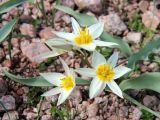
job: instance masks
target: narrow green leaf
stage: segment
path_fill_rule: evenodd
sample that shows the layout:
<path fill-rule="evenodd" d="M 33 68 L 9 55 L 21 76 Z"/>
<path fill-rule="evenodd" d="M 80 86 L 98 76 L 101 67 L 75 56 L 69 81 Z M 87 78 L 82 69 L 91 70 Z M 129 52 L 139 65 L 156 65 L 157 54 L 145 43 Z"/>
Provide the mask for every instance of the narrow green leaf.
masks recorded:
<path fill-rule="evenodd" d="M 123 96 L 128 100 L 142 109 L 147 111 L 160 118 L 160 112 L 158 112 L 154 111 L 143 105 L 139 102 L 134 99 L 125 93 L 123 91 Z"/>
<path fill-rule="evenodd" d="M 67 51 L 65 51 L 61 49 L 60 49 L 56 51 L 55 51 L 53 50 L 39 55 L 40 56 L 35 57 L 40 60 L 43 59 L 54 57 L 58 56 L 66 52 Z M 54 49 L 56 50 L 56 48 Z"/>
<path fill-rule="evenodd" d="M 33 4 L 33 0 L 10 0 L 6 2 L 1 5 L 0 6 L 0 14 L 7 12 L 13 8 L 19 5 L 24 3 L 25 2 L 32 2 Z"/>
<path fill-rule="evenodd" d="M 46 44 L 47 44 L 47 46 L 48 46 L 55 51 L 55 49 L 57 49 L 56 51 L 58 50 L 59 51 L 61 49 L 62 52 L 62 49 L 65 50 L 67 52 L 67 51 L 71 51 L 73 47 L 72 47 L 72 45 L 67 44 L 67 42 L 64 39 L 61 39 L 61 38 L 53 38 L 53 39 L 49 39 L 49 40 L 45 41 Z M 58 50 L 59 49 L 59 50 Z"/>
<path fill-rule="evenodd" d="M 95 17 L 84 14 L 78 13 L 74 11 L 70 8 L 64 6 L 58 5 L 56 5 L 55 8 L 69 14 L 75 18 L 76 18 L 79 23 L 83 26 L 87 26 L 85 25 L 89 26 L 98 22 L 98 21 Z M 128 56 L 131 55 L 131 51 L 128 44 L 121 39 L 120 38 L 116 38 L 112 36 L 105 32 L 102 32 L 104 33 L 100 36 L 102 40 L 110 42 L 113 42 L 119 44 L 119 49 L 123 52 Z"/>
<path fill-rule="evenodd" d="M 153 72 L 151 73 L 146 73 L 136 78 L 131 79 L 122 81 L 120 84 L 120 87 L 122 91 L 128 90 L 131 89 L 141 90 L 142 89 L 147 89 L 155 91 L 160 93 L 160 73 L 158 72 Z"/>
<path fill-rule="evenodd" d="M 14 75 L 10 73 L 6 70 L 3 70 L 4 74 L 9 78 L 12 80 L 14 80 L 14 81 L 24 85 L 33 86 L 38 86 L 36 87 L 41 86 L 53 86 L 51 83 L 47 82 L 44 78 L 40 76 L 38 77 L 24 78 L 23 77 Z"/>
<path fill-rule="evenodd" d="M 157 38 L 155 39 L 150 42 L 143 48 L 137 53 L 136 53 L 129 57 L 128 62 L 128 67 L 133 68 L 134 68 L 135 65 L 138 60 L 143 60 L 148 57 L 149 54 L 152 53 L 152 52 L 160 47 L 160 38 Z"/>
<path fill-rule="evenodd" d="M 6 70 L 3 70 L 4 74 L 9 78 L 14 81 L 24 85 L 31 86 L 35 86 L 39 87 L 44 86 L 53 86 L 53 84 L 52 84 L 47 81 L 42 77 L 40 76 L 36 77 L 24 78 L 20 76 L 17 75 L 17 76 L 10 73 Z M 90 81 L 81 79 L 82 78 L 76 78 L 76 84 L 79 85 L 86 85 L 90 84 Z"/>
<path fill-rule="evenodd" d="M 76 80 L 76 84 L 79 85 L 89 85 L 91 81 L 82 79 L 82 78 L 77 77 Z"/>
<path fill-rule="evenodd" d="M 0 29 L 0 43 L 4 41 L 5 39 L 9 34 L 12 30 L 17 21 L 17 19 L 13 19 L 13 20 Z"/>

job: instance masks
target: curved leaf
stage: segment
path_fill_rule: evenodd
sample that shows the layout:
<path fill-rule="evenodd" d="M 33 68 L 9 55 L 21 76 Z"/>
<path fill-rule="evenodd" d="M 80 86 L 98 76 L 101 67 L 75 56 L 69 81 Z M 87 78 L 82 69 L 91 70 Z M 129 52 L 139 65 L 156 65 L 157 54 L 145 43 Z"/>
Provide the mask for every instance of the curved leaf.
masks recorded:
<path fill-rule="evenodd" d="M 20 76 L 17 75 L 17 76 L 10 73 L 6 70 L 3 70 L 4 74 L 9 78 L 14 81 L 24 85 L 31 86 L 35 86 L 39 87 L 44 86 L 53 86 L 53 84 L 52 84 L 47 81 L 42 77 L 40 76 L 36 77 L 24 78 Z M 90 81 L 81 79 L 82 78 L 76 78 L 76 84 L 79 85 L 86 85 L 90 84 Z"/>
<path fill-rule="evenodd" d="M 76 18 L 79 23 L 83 26 L 87 26 L 85 25 L 89 26 L 98 22 L 98 21 L 94 16 L 90 16 L 85 14 L 78 13 L 72 10 L 71 8 L 59 5 L 56 5 L 55 8 L 71 15 L 75 18 Z M 121 39 L 119 38 L 120 39 L 115 38 L 107 33 L 105 32 L 103 32 L 101 36 L 100 36 L 102 40 L 110 42 L 113 42 L 119 44 L 119 49 L 124 53 L 129 56 L 130 54 L 131 56 L 131 51 L 128 44 Z"/>
<path fill-rule="evenodd" d="M 138 60 L 143 60 L 147 57 L 148 57 L 149 54 L 160 47 L 160 38 L 157 38 L 155 39 L 150 42 L 143 48 L 137 53 L 136 53 L 129 57 L 128 62 L 128 67 L 133 68 L 134 68 L 135 64 Z"/>
<path fill-rule="evenodd" d="M 17 19 L 13 19 L 13 20 L 0 29 L 0 43 L 4 41 L 5 39 L 9 34 L 13 28 L 17 21 Z"/>
<path fill-rule="evenodd" d="M 139 107 L 141 107 L 139 108 L 147 111 L 160 118 L 160 112 L 158 112 L 154 111 L 147 107 L 143 105 L 139 102 L 125 93 L 123 91 L 123 94 L 124 98 L 125 98 L 131 102 Z"/>
<path fill-rule="evenodd" d="M 23 78 L 24 77 L 14 75 L 10 73 L 6 70 L 3 70 L 3 71 L 6 76 L 12 80 L 14 80 L 14 81 L 24 85 L 33 86 L 54 86 L 52 84 L 48 82 L 42 77 L 41 76 L 39 77 Z"/>
<path fill-rule="evenodd" d="M 10 0 L 6 2 L 1 5 L 0 6 L 0 14 L 7 12 L 13 8 L 25 2 L 32 2 L 33 4 L 33 0 Z"/>
<path fill-rule="evenodd" d="M 137 89 L 135 90 L 147 89 L 155 91 L 160 93 L 160 73 L 158 72 L 155 72 L 151 73 L 147 73 L 142 75 L 138 77 L 133 79 L 125 80 L 120 83 L 120 87 L 122 91 L 124 91 L 130 89 Z"/>

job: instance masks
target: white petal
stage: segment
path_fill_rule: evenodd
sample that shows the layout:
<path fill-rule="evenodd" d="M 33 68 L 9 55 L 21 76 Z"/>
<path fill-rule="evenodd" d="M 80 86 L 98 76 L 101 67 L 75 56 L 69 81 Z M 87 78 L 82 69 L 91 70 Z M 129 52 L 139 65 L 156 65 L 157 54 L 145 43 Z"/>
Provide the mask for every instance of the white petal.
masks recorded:
<path fill-rule="evenodd" d="M 83 48 L 84 49 L 90 51 L 94 51 L 96 47 L 96 44 L 95 43 L 91 43 L 88 45 L 80 45 L 79 47 Z"/>
<path fill-rule="evenodd" d="M 120 97 L 123 98 L 121 89 L 119 87 L 115 81 L 113 79 L 112 81 L 107 83 L 107 84 L 112 91 L 114 93 Z"/>
<path fill-rule="evenodd" d="M 112 69 L 113 68 L 116 66 L 118 59 L 118 52 L 114 52 L 116 53 L 113 53 L 107 61 L 107 63 L 111 65 Z"/>
<path fill-rule="evenodd" d="M 104 56 L 98 52 L 96 51 L 94 51 L 92 57 L 92 65 L 95 69 L 96 67 L 97 69 L 98 65 L 102 64 L 106 64 L 106 60 Z"/>
<path fill-rule="evenodd" d="M 72 91 L 73 90 L 68 91 L 68 92 L 63 90 L 60 95 L 58 99 L 58 101 L 57 106 L 63 103 L 69 96 Z"/>
<path fill-rule="evenodd" d="M 89 92 L 89 96 L 91 99 L 95 97 L 101 93 L 102 93 L 102 92 L 106 86 L 106 83 L 100 80 L 96 77 L 92 80 L 92 81 L 90 85 Z"/>
<path fill-rule="evenodd" d="M 72 33 L 60 32 L 55 32 L 56 36 L 57 36 L 66 40 L 73 41 L 76 36 Z"/>
<path fill-rule="evenodd" d="M 94 42 L 96 45 L 97 46 L 108 47 L 112 47 L 110 48 L 117 46 L 118 44 L 111 42 L 107 42 L 99 40 L 94 40 Z"/>
<path fill-rule="evenodd" d="M 123 66 L 119 66 L 115 68 L 114 67 L 115 75 L 113 79 L 115 79 L 119 78 L 125 74 L 131 71 L 131 69 Z"/>
<path fill-rule="evenodd" d="M 63 59 L 60 58 L 60 60 L 62 64 L 66 74 L 69 75 L 71 75 L 70 70 L 68 66 Z"/>
<path fill-rule="evenodd" d="M 79 68 L 75 70 L 76 72 L 87 77 L 92 77 L 96 76 L 95 70 L 90 68 Z"/>
<path fill-rule="evenodd" d="M 42 94 L 41 96 L 52 96 L 60 93 L 62 90 L 60 87 L 55 87 L 57 88 L 54 88 Z"/>
<path fill-rule="evenodd" d="M 70 74 L 73 78 L 74 82 L 75 80 L 76 76 L 75 72 L 73 68 L 70 68 Z"/>
<path fill-rule="evenodd" d="M 71 18 L 71 24 L 72 22 L 73 31 L 75 34 L 79 34 L 80 27 L 77 21 L 72 17 Z"/>
<path fill-rule="evenodd" d="M 89 32 L 93 38 L 93 39 L 97 38 L 102 34 L 104 27 L 104 23 L 99 22 L 99 23 L 93 25 L 88 28 L 89 30 Z"/>
<path fill-rule="evenodd" d="M 39 74 L 43 77 L 49 82 L 54 85 L 59 86 L 60 86 L 61 82 L 60 79 L 64 77 L 64 75 L 60 73 L 56 73 L 55 72 L 51 73 L 41 73 Z"/>

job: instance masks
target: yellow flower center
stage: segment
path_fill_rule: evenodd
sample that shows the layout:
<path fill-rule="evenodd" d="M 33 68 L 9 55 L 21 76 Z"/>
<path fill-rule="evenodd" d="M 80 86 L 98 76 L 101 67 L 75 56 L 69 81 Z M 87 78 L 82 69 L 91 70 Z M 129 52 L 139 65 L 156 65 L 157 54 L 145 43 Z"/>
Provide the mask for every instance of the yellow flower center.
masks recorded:
<path fill-rule="evenodd" d="M 60 80 L 62 80 L 61 86 L 64 90 L 68 91 L 72 89 L 75 85 L 75 82 L 72 76 L 66 76 Z"/>
<path fill-rule="evenodd" d="M 103 81 L 110 82 L 114 76 L 115 74 L 114 70 L 111 68 L 110 64 L 106 65 L 104 64 L 100 64 L 102 65 L 99 65 L 96 71 L 96 73 L 99 79 Z M 98 58 L 97 57 L 97 59 L 98 59 Z"/>
<path fill-rule="evenodd" d="M 83 29 L 80 28 L 79 34 L 74 40 L 76 44 L 81 45 L 87 45 L 93 42 L 93 39 L 89 32 L 88 28 L 86 27 L 87 28 Z"/>

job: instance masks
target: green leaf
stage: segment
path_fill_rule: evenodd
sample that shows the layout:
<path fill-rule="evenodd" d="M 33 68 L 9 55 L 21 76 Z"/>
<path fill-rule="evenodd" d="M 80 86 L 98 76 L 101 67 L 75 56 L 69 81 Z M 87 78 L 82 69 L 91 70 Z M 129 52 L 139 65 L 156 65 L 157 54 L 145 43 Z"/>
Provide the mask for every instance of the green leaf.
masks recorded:
<path fill-rule="evenodd" d="M 131 79 L 122 81 L 120 84 L 120 87 L 122 91 L 128 90 L 131 89 L 141 90 L 142 89 L 147 89 L 155 91 L 160 93 L 160 86 L 159 88 L 160 84 L 160 73 L 158 72 L 154 72 L 150 73 L 146 73 L 136 78 Z"/>
<path fill-rule="evenodd" d="M 142 109 L 147 111 L 160 118 L 160 112 L 158 112 L 154 111 L 143 105 L 139 102 L 125 93 L 123 91 L 123 94 L 124 98 L 125 98 L 134 104 L 138 106 Z"/>
<path fill-rule="evenodd" d="M 17 19 L 13 19 L 13 20 L 0 29 L 0 43 L 4 41 L 5 39 L 9 34 L 12 30 L 17 21 Z"/>
<path fill-rule="evenodd" d="M 13 28 L 17 21 L 17 19 L 14 19 L 8 23 L 0 29 L 0 42 L 2 42 L 9 34 Z"/>
<path fill-rule="evenodd" d="M 37 59 L 44 59 L 58 56 L 66 52 L 67 51 L 65 51 L 61 49 L 57 50 L 55 47 L 55 50 L 50 51 L 39 55 L 38 57 L 37 55 Z"/>
<path fill-rule="evenodd" d="M 64 39 L 58 38 L 52 38 L 54 39 L 50 39 L 46 41 L 45 40 L 45 44 L 47 44 L 47 46 L 48 46 L 55 51 L 55 48 L 57 48 L 56 52 L 57 50 L 58 52 L 61 48 L 62 51 L 62 49 L 66 51 L 67 53 L 67 51 L 71 51 L 73 47 L 72 46 L 72 45 L 67 44 L 67 43 Z"/>
<path fill-rule="evenodd" d="M 84 14 L 78 13 L 72 10 L 71 8 L 59 5 L 56 5 L 55 8 L 69 14 L 75 18 L 82 26 L 87 26 L 85 25 L 89 26 L 98 22 L 98 21 L 95 17 Z M 123 39 L 117 38 L 116 38 L 112 36 L 105 32 L 103 32 L 101 36 L 100 36 L 102 40 L 109 42 L 113 42 L 119 44 L 119 49 L 124 53 L 129 56 L 130 54 L 131 56 L 131 51 L 127 43 L 122 40 Z"/>
<path fill-rule="evenodd" d="M 13 8 L 19 5 L 24 3 L 25 2 L 29 2 L 33 3 L 33 0 L 10 0 L 6 2 L 1 5 L 0 6 L 0 14 L 7 12 Z"/>
<path fill-rule="evenodd" d="M 76 84 L 79 85 L 89 85 L 91 81 L 89 80 L 85 80 L 81 78 L 77 77 L 76 80 Z"/>
<path fill-rule="evenodd" d="M 52 84 L 47 81 L 42 77 L 40 77 L 42 76 L 38 77 L 24 78 L 20 76 L 17 75 L 17 76 L 10 73 L 6 70 L 3 70 L 4 74 L 9 78 L 14 81 L 24 85 L 31 86 L 53 86 L 53 84 Z"/>
<path fill-rule="evenodd" d="M 39 87 L 44 86 L 53 86 L 53 84 L 52 84 L 47 81 L 42 77 L 40 76 L 36 77 L 24 78 L 20 76 L 17 75 L 17 76 L 10 73 L 6 70 L 3 70 L 4 74 L 9 78 L 14 81 L 24 85 L 31 86 L 35 86 Z M 90 84 L 90 81 L 81 79 L 82 78 L 76 78 L 76 84 L 79 85 L 86 85 Z"/>
<path fill-rule="evenodd" d="M 136 53 L 129 57 L 128 62 L 128 67 L 133 68 L 134 68 L 135 65 L 138 60 L 143 60 L 148 57 L 149 54 L 152 53 L 152 52 L 160 47 L 160 38 L 157 38 L 155 39 L 150 42 L 143 48 L 137 53 Z"/>

